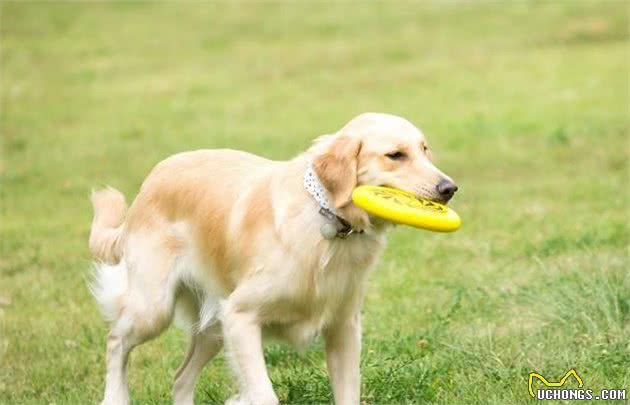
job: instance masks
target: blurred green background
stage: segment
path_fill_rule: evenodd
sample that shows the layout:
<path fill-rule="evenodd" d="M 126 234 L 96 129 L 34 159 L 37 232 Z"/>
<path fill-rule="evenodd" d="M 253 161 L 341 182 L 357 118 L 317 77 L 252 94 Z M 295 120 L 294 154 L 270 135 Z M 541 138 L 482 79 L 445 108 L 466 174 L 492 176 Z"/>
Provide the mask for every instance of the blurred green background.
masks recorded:
<path fill-rule="evenodd" d="M 172 153 L 199 148 L 230 147 L 284 160 L 304 150 L 315 136 L 334 131 L 360 112 L 377 111 L 402 115 L 421 127 L 434 147 L 438 165 L 456 180 L 461 188 L 453 203 L 465 222 L 456 234 L 444 235 L 404 228 L 393 230 L 385 256 L 373 274 L 364 309 L 363 396 L 364 403 L 508 404 L 529 402 L 526 379 L 532 370 L 554 380 L 574 366 L 590 389 L 630 387 L 630 277 L 628 256 L 629 6 L 625 1 L 451 2 L 119 3 L 30 3 L 0 2 L 1 103 L 0 404 L 85 404 L 98 402 L 103 394 L 105 326 L 85 285 L 91 261 L 86 247 L 91 214 L 87 196 L 92 187 L 111 183 L 132 199 L 151 166 Z M 320 344 L 300 356 L 283 345 L 270 345 L 265 354 L 281 403 L 326 403 L 332 400 Z M 167 334 L 133 352 L 130 369 L 132 398 L 136 404 L 169 403 L 173 374 L 184 354 L 185 337 L 173 328 Z M 236 390 L 222 356 L 206 368 L 197 387 L 197 403 L 220 403 Z"/>

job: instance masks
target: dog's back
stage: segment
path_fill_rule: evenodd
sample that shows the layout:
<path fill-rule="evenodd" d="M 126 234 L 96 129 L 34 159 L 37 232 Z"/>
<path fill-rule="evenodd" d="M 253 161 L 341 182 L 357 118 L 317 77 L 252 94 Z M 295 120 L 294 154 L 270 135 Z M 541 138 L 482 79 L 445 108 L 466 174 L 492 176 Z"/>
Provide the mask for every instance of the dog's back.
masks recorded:
<path fill-rule="evenodd" d="M 249 153 L 226 149 L 217 150 L 201 150 L 176 154 L 157 164 L 145 180 L 137 197 L 127 213 L 125 198 L 121 192 L 111 187 L 94 192 L 91 197 L 94 213 L 89 243 L 91 252 L 96 259 L 109 264 L 117 264 L 123 255 L 124 245 L 124 234 L 146 225 L 151 222 L 166 219 L 173 222 L 197 215 L 199 210 L 223 204 L 230 204 L 235 201 L 277 162 L 271 161 Z"/>

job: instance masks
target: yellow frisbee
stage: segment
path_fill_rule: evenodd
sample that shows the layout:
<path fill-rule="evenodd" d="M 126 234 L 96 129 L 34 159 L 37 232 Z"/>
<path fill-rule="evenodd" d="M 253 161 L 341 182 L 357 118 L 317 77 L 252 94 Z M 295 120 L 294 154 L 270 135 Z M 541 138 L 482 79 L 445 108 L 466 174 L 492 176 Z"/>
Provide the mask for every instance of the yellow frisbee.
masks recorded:
<path fill-rule="evenodd" d="M 417 197 L 411 193 L 402 190 L 385 187 L 363 185 L 353 189 L 352 200 L 355 205 L 373 215 L 392 222 L 440 232 L 451 232 L 457 230 L 461 225 L 461 219 L 457 213 L 445 205 Z"/>

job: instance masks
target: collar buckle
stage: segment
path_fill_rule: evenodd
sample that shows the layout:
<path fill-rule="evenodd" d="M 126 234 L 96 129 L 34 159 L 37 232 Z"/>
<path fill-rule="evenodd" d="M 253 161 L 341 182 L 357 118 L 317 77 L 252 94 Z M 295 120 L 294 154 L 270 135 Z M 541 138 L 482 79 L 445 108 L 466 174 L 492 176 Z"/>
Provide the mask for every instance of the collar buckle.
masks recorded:
<path fill-rule="evenodd" d="M 349 236 L 354 233 L 363 233 L 363 230 L 358 230 L 354 229 L 350 223 L 344 219 L 335 214 L 331 210 L 321 207 L 319 211 L 320 215 L 326 218 L 337 230 L 336 234 L 333 236 L 341 239 L 345 239 Z"/>
<path fill-rule="evenodd" d="M 327 224 L 322 225 L 321 231 L 323 236 L 327 239 L 331 239 L 336 237 L 343 239 L 354 233 L 362 233 L 365 231 L 354 229 L 350 223 L 336 214 L 334 207 L 330 204 L 327 191 L 319 179 L 311 164 L 309 164 L 304 175 L 303 184 L 307 192 L 313 197 L 320 207 L 319 212 L 327 221 Z"/>
<path fill-rule="evenodd" d="M 343 229 L 338 231 L 337 236 L 338 237 L 341 239 L 345 239 L 352 234 L 356 232 L 354 228 L 350 227 L 351 228 L 345 228 Z M 359 233 L 362 232 L 361 230 Z"/>

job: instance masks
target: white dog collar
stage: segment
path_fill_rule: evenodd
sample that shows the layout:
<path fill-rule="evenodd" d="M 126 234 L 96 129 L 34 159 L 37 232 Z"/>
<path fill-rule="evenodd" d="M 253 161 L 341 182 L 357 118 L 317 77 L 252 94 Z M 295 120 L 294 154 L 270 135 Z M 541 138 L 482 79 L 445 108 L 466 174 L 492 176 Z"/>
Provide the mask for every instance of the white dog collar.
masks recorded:
<path fill-rule="evenodd" d="M 322 184 L 311 163 L 309 163 L 304 175 L 303 182 L 305 188 L 309 194 L 313 197 L 320 207 L 319 213 L 327 220 L 319 229 L 325 239 L 332 239 L 336 237 L 345 238 L 351 234 L 357 232 L 362 233 L 362 231 L 357 231 L 344 219 L 337 215 L 335 209 L 331 204 L 329 198 L 329 193 Z"/>
<path fill-rule="evenodd" d="M 309 164 L 305 172 L 304 177 L 304 187 L 320 206 L 320 207 L 325 209 L 336 215 L 334 208 L 332 208 L 328 198 L 328 192 L 322 184 L 312 165 L 313 164 Z"/>

